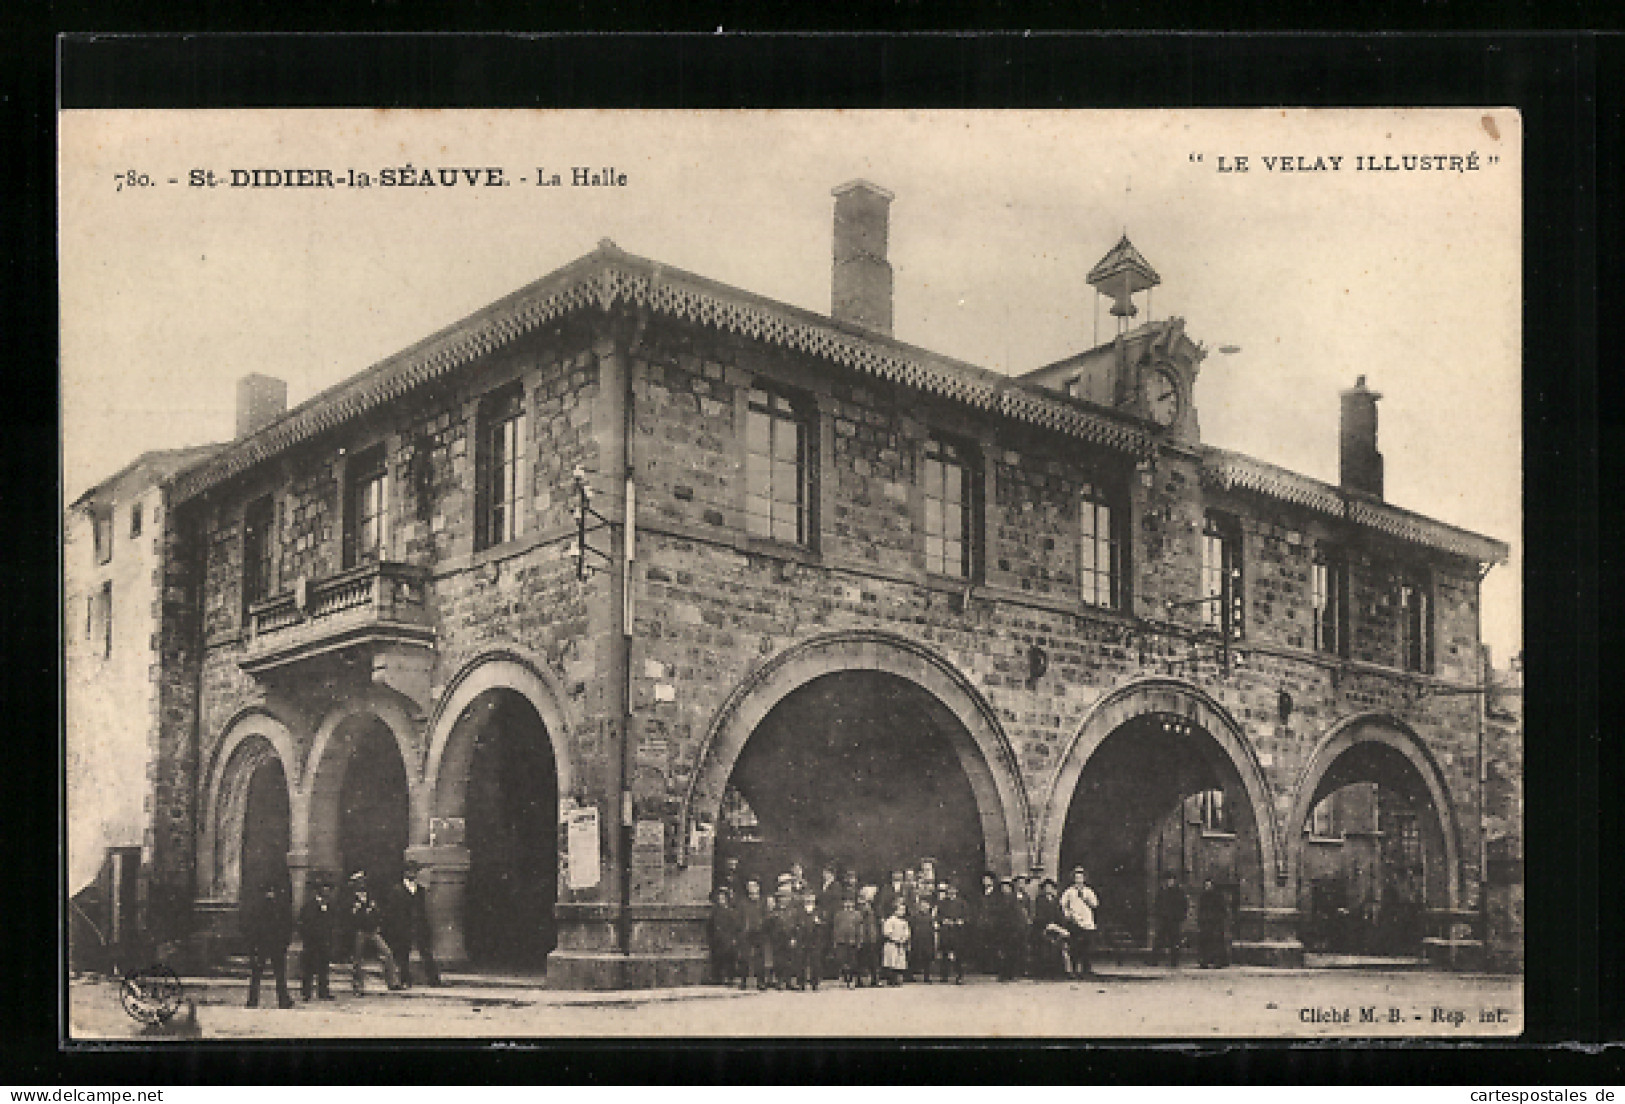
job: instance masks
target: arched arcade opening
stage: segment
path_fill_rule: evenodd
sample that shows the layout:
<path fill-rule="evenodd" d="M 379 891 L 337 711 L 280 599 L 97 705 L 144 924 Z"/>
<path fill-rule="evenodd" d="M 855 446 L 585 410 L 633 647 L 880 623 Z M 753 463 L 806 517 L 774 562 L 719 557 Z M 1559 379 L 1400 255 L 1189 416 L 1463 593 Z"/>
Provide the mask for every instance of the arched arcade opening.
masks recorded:
<path fill-rule="evenodd" d="M 1085 761 L 1069 799 L 1059 841 L 1059 868 L 1063 883 L 1074 866 L 1084 866 L 1101 901 L 1097 919 L 1102 929 L 1142 945 L 1150 941 L 1153 900 L 1164 877 L 1173 875 L 1193 903 L 1186 924 L 1194 928 L 1196 899 L 1208 879 L 1228 897 L 1232 919 L 1241 907 L 1263 904 L 1265 879 L 1264 848 L 1253 798 L 1237 765 L 1210 731 L 1186 715 L 1154 710 L 1133 716 L 1114 727 Z"/>

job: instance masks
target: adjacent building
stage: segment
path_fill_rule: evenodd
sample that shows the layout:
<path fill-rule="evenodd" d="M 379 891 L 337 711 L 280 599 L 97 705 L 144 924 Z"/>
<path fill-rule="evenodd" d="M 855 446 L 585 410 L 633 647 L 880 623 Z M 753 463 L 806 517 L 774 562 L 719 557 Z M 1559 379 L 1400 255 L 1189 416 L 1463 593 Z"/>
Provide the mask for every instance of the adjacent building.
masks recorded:
<path fill-rule="evenodd" d="M 1195 890 L 1210 878 L 1233 898 L 1238 955 L 1287 963 L 1318 947 L 1470 955 L 1483 899 L 1484 740 L 1478 585 L 1506 545 L 1385 502 L 1375 394 L 1363 377 L 1342 394 L 1342 479 L 1335 486 L 1201 442 L 1193 391 L 1205 352 L 1177 318 L 1134 322 L 1157 273 L 1125 237 L 1090 275 L 1118 322 L 1113 340 L 1014 379 L 894 339 L 887 191 L 861 181 L 836 189 L 830 316 L 798 309 L 603 245 L 592 253 L 248 433 L 173 479 L 168 510 L 185 581 L 154 693 L 194 709 L 159 712 L 152 822 L 186 843 L 153 853 L 154 883 L 187 888 L 197 938 L 229 940 L 240 895 L 263 879 L 289 877 L 300 895 L 315 871 L 393 878 L 408 859 L 425 864 L 440 957 L 539 968 L 566 985 L 672 984 L 701 976 L 707 898 L 724 858 L 755 874 L 831 860 L 874 878 L 927 855 L 952 876 L 1089 868 L 1112 940 L 1143 943 L 1152 888 L 1169 872 Z"/>

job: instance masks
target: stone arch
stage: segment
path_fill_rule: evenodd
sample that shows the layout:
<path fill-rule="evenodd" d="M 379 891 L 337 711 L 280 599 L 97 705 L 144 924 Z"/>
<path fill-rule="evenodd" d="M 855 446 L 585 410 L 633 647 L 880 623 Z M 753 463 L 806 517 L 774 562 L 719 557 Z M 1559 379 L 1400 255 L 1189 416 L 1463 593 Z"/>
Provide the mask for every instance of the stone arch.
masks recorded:
<path fill-rule="evenodd" d="M 1046 872 L 1058 877 L 1061 859 L 1062 839 L 1073 795 L 1088 762 L 1103 742 L 1125 723 L 1146 713 L 1165 713 L 1181 717 L 1206 731 L 1236 771 L 1252 809 L 1263 872 L 1281 882 L 1286 876 L 1286 852 L 1281 843 L 1268 784 L 1261 765 L 1245 733 L 1222 706 L 1202 690 L 1182 680 L 1160 677 L 1134 680 L 1107 693 L 1092 708 L 1069 743 L 1048 792 L 1039 825 L 1037 853 Z"/>
<path fill-rule="evenodd" d="M 408 795 L 408 840 L 421 839 L 428 831 L 421 784 L 422 746 L 408 700 L 390 689 L 376 686 L 343 702 L 323 717 L 305 760 L 298 789 L 299 801 L 294 828 L 294 850 L 307 853 L 316 865 L 334 869 L 343 768 L 351 743 L 358 729 L 376 720 L 389 732 L 405 772 Z"/>
<path fill-rule="evenodd" d="M 946 733 L 970 783 L 982 824 L 986 855 L 991 865 L 1009 870 L 1026 870 L 1030 844 L 1030 813 L 1017 758 L 991 706 L 954 666 L 928 647 L 896 634 L 869 629 L 823 634 L 790 646 L 753 671 L 732 693 L 715 715 L 699 750 L 696 768 L 683 804 L 684 861 L 694 826 L 716 825 L 725 789 L 743 749 L 760 722 L 789 694 L 817 678 L 840 672 L 881 672 L 911 682 L 931 695 L 959 721 L 958 729 Z"/>
<path fill-rule="evenodd" d="M 237 713 L 227 724 L 212 759 L 205 791 L 198 843 L 197 868 L 207 898 L 235 901 L 238 897 L 243 830 L 250 784 L 259 768 L 274 759 L 280 766 L 287 786 L 292 831 L 299 820 L 296 786 L 297 744 L 286 722 L 268 710 L 255 705 Z"/>
<path fill-rule="evenodd" d="M 466 752 L 452 743 L 466 709 L 484 694 L 497 689 L 512 691 L 528 701 L 543 723 L 551 744 L 560 797 L 575 792 L 573 765 L 566 734 L 573 730 L 565 696 L 544 662 L 522 649 L 510 646 L 481 653 L 464 665 L 449 683 L 431 719 L 423 775 L 426 815 L 445 815 L 454 806 L 460 807 L 466 781 L 466 762 L 446 776 L 448 747 L 456 760 Z"/>
<path fill-rule="evenodd" d="M 1300 828 L 1321 795 L 1317 793 L 1333 766 L 1345 753 L 1363 744 L 1382 744 L 1403 756 L 1424 788 L 1443 848 L 1449 907 L 1459 907 L 1461 901 L 1459 828 L 1447 783 L 1436 761 L 1413 729 L 1403 721 L 1389 714 L 1369 713 L 1346 718 L 1333 726 L 1319 742 L 1296 782 L 1287 827 L 1291 844 L 1288 853 L 1289 881 L 1295 884 L 1302 866 L 1304 842 Z"/>

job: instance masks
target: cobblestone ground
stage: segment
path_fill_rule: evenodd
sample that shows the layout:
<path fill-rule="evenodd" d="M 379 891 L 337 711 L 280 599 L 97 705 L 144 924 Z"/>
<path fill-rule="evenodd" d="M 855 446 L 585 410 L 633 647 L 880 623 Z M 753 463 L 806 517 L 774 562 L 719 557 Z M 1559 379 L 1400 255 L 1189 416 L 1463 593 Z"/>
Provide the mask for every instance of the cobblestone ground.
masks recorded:
<path fill-rule="evenodd" d="M 819 992 L 744 991 L 719 987 L 623 992 L 566 992 L 469 980 L 441 988 L 354 996 L 335 987 L 336 999 L 279 1010 L 271 992 L 267 1007 L 247 1009 L 243 981 L 187 982 L 184 995 L 195 1005 L 196 1038 L 262 1038 L 465 1037 L 937 1036 L 1131 1038 L 1513 1036 L 1522 1031 L 1522 981 L 1516 977 L 1425 972 L 1296 971 L 1238 967 L 1215 971 L 1120 967 L 1091 982 L 968 980 L 963 986 L 919 985 L 856 991 L 827 983 Z M 143 1038 L 143 1028 L 123 1011 L 117 981 L 76 978 L 70 985 L 71 1035 L 80 1040 Z M 145 1031 L 155 1039 L 190 1038 L 186 1006 L 161 1032 Z"/>

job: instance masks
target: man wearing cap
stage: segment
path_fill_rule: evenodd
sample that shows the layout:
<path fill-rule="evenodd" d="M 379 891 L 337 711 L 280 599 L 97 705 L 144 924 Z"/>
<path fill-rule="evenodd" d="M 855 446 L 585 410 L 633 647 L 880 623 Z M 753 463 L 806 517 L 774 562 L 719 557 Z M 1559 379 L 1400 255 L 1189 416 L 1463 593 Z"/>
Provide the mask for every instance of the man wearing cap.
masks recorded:
<path fill-rule="evenodd" d="M 384 973 L 387 987 L 391 990 L 401 989 L 396 963 L 388 945 L 379 932 L 381 918 L 378 906 L 368 892 L 366 875 L 358 870 L 349 879 L 351 898 L 349 908 L 350 927 L 353 933 L 352 978 L 353 993 L 359 995 L 364 991 L 365 962 L 368 957 L 378 957 Z"/>
<path fill-rule="evenodd" d="M 279 1008 L 292 1008 L 294 1003 L 287 986 L 286 967 L 287 950 L 292 936 L 292 910 L 286 885 L 278 879 L 272 878 L 265 881 L 250 899 L 243 909 L 243 926 L 248 937 L 251 969 L 247 1007 L 258 1007 L 262 966 L 269 963 L 274 977 Z"/>
<path fill-rule="evenodd" d="M 1082 976 L 1092 975 L 1092 951 L 1096 928 L 1095 911 L 1099 906 L 1098 897 L 1088 884 L 1086 870 L 1082 865 L 1074 867 L 1072 873 L 1073 883 L 1061 897 L 1061 906 L 1066 925 L 1071 934 L 1072 969 L 1075 975 Z"/>
<path fill-rule="evenodd" d="M 950 963 L 954 967 L 956 984 L 963 984 L 964 959 L 969 939 L 970 910 L 967 902 L 959 896 L 957 885 L 949 880 L 939 884 L 940 899 L 937 908 L 938 940 L 938 960 L 940 964 L 940 979 L 947 982 Z"/>
<path fill-rule="evenodd" d="M 392 887 L 385 903 L 383 935 L 386 943 L 392 949 L 403 989 L 412 986 L 411 955 L 415 945 L 421 955 L 428 984 L 439 987 L 441 980 L 432 948 L 432 935 L 426 907 L 426 891 L 417 880 L 421 867 L 417 862 L 405 863 L 402 880 Z"/>
<path fill-rule="evenodd" d="M 333 938 L 338 917 L 334 897 L 334 879 L 324 874 L 317 878 L 314 892 L 306 900 L 300 913 L 302 996 L 307 1003 L 311 1000 L 314 988 L 320 1000 L 333 1000 L 330 990 L 330 966 Z"/>

